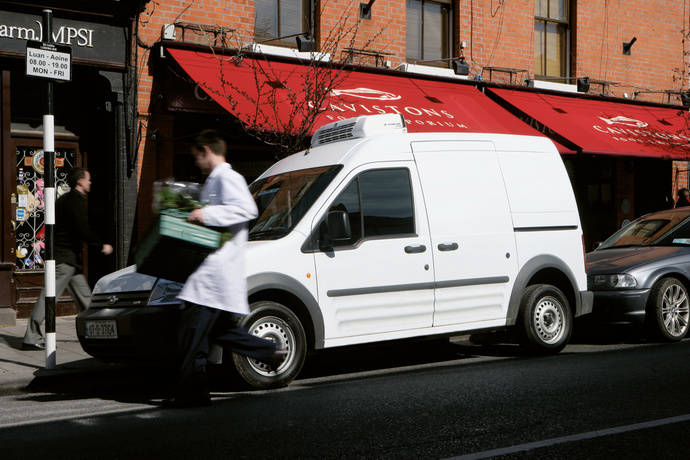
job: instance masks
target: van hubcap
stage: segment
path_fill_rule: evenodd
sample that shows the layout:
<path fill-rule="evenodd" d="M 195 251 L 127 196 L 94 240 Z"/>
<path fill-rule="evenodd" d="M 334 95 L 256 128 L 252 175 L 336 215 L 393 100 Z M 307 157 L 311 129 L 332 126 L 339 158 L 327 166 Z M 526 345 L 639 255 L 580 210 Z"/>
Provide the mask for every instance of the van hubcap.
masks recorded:
<path fill-rule="evenodd" d="M 248 331 L 252 334 L 261 338 L 270 340 L 276 343 L 278 348 L 283 348 L 287 350 L 287 355 L 283 361 L 274 372 L 270 370 L 268 365 L 253 358 L 246 358 L 254 371 L 263 376 L 273 376 L 282 372 L 291 365 L 295 355 L 294 350 L 295 337 L 293 331 L 285 321 L 280 318 L 273 316 L 258 318 L 254 323 L 249 326 Z"/>
<path fill-rule="evenodd" d="M 671 335 L 675 337 L 681 337 L 686 333 L 688 326 L 688 321 L 690 314 L 690 307 L 687 296 L 683 288 L 677 284 L 673 284 L 666 289 L 663 296 L 662 305 L 662 315 L 666 331 Z"/>
<path fill-rule="evenodd" d="M 545 343 L 550 344 L 557 343 L 562 337 L 564 333 L 564 312 L 561 303 L 556 299 L 552 297 L 545 297 L 540 299 L 534 311 L 533 319 L 536 332 L 541 340 Z"/>

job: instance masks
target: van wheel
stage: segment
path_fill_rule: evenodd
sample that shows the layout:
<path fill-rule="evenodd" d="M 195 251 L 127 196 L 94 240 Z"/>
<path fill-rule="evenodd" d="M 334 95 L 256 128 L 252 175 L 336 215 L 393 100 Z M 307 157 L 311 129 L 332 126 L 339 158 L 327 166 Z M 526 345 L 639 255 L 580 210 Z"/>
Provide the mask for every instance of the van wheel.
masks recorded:
<path fill-rule="evenodd" d="M 567 299 L 560 289 L 547 283 L 528 286 L 523 295 L 520 308 L 520 321 L 522 336 L 522 343 L 525 348 L 534 353 L 545 354 L 554 354 L 560 352 L 568 342 L 572 331 L 572 314 Z"/>
<path fill-rule="evenodd" d="M 668 277 L 663 279 L 655 284 L 651 291 L 649 301 L 649 306 L 646 317 L 646 321 L 654 332 L 660 334 L 663 339 L 670 341 L 677 341 L 682 339 L 688 333 L 688 325 L 690 314 L 690 306 L 687 290 L 681 281 L 672 277 Z"/>
<path fill-rule="evenodd" d="M 241 378 L 250 386 L 257 389 L 277 388 L 286 386 L 298 375 L 305 361 L 307 344 L 304 330 L 298 318 L 290 309 L 279 303 L 271 301 L 260 301 L 253 304 L 251 313 L 244 318 L 241 324 L 252 334 L 276 342 L 279 348 L 285 348 L 288 352 L 284 360 L 275 371 L 270 370 L 266 364 L 255 359 L 233 353 L 233 362 Z"/>

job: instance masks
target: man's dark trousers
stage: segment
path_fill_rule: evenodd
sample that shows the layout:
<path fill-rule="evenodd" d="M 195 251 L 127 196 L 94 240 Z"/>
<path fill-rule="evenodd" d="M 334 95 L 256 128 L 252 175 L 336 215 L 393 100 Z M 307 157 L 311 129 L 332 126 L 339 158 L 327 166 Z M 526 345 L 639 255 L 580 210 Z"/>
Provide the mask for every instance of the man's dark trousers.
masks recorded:
<path fill-rule="evenodd" d="M 67 288 L 82 311 L 89 307 L 91 293 L 91 289 L 83 274 L 77 272 L 77 268 L 65 263 L 58 263 L 56 266 L 56 298 L 62 295 Z M 25 344 L 36 345 L 45 343 L 45 339 L 41 329 L 41 325 L 45 319 L 45 288 L 44 288 L 32 310 L 26 332 L 23 341 Z"/>
<path fill-rule="evenodd" d="M 206 375 L 207 358 L 210 346 L 209 338 L 218 320 L 224 312 L 220 310 L 186 302 L 185 307 L 181 313 L 178 334 L 179 364 L 175 399 L 203 399 L 208 398 L 208 389 Z M 234 352 L 265 362 L 270 362 L 276 350 L 276 345 L 273 341 L 254 336 L 237 324 L 238 315 L 233 315 L 231 322 L 223 326 L 221 333 L 213 337 L 213 341 L 229 348 Z"/>

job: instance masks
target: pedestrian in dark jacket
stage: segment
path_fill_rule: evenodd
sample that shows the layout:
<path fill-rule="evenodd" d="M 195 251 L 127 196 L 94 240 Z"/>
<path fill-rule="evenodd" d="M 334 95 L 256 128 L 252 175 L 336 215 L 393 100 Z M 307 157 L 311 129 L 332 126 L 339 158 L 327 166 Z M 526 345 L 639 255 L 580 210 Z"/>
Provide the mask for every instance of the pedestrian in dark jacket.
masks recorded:
<path fill-rule="evenodd" d="M 71 190 L 56 201 L 55 208 L 55 215 L 54 252 L 56 268 L 56 282 L 55 289 L 56 299 L 68 288 L 81 310 L 87 309 L 91 294 L 91 290 L 82 272 L 82 246 L 83 242 L 100 249 L 103 254 L 108 255 L 114 251 L 110 244 L 103 244 L 96 234 L 89 228 L 86 206 L 86 195 L 90 192 L 91 184 L 90 172 L 83 168 L 74 168 L 70 174 L 68 180 Z M 45 338 L 41 329 L 41 325 L 45 319 L 45 287 L 33 307 L 23 342 L 23 349 L 45 349 Z"/>
<path fill-rule="evenodd" d="M 682 188 L 678 190 L 677 194 L 678 198 L 675 205 L 676 208 L 681 207 L 690 206 L 690 191 L 686 188 Z"/>

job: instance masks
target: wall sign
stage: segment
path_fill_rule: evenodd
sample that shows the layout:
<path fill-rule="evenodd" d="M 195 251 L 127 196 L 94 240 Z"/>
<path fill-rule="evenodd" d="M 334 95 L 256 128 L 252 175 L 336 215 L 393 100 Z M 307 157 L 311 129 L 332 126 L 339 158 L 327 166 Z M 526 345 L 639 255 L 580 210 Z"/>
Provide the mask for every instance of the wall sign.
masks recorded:
<path fill-rule="evenodd" d="M 72 56 L 74 60 L 102 62 L 108 62 L 121 66 L 125 65 L 126 51 L 126 28 L 113 25 L 64 19 L 53 17 L 53 41 L 58 45 L 64 45 L 72 47 Z M 40 16 L 0 10 L 0 54 L 25 55 L 27 41 L 36 41 L 41 42 L 43 38 L 42 21 Z"/>

